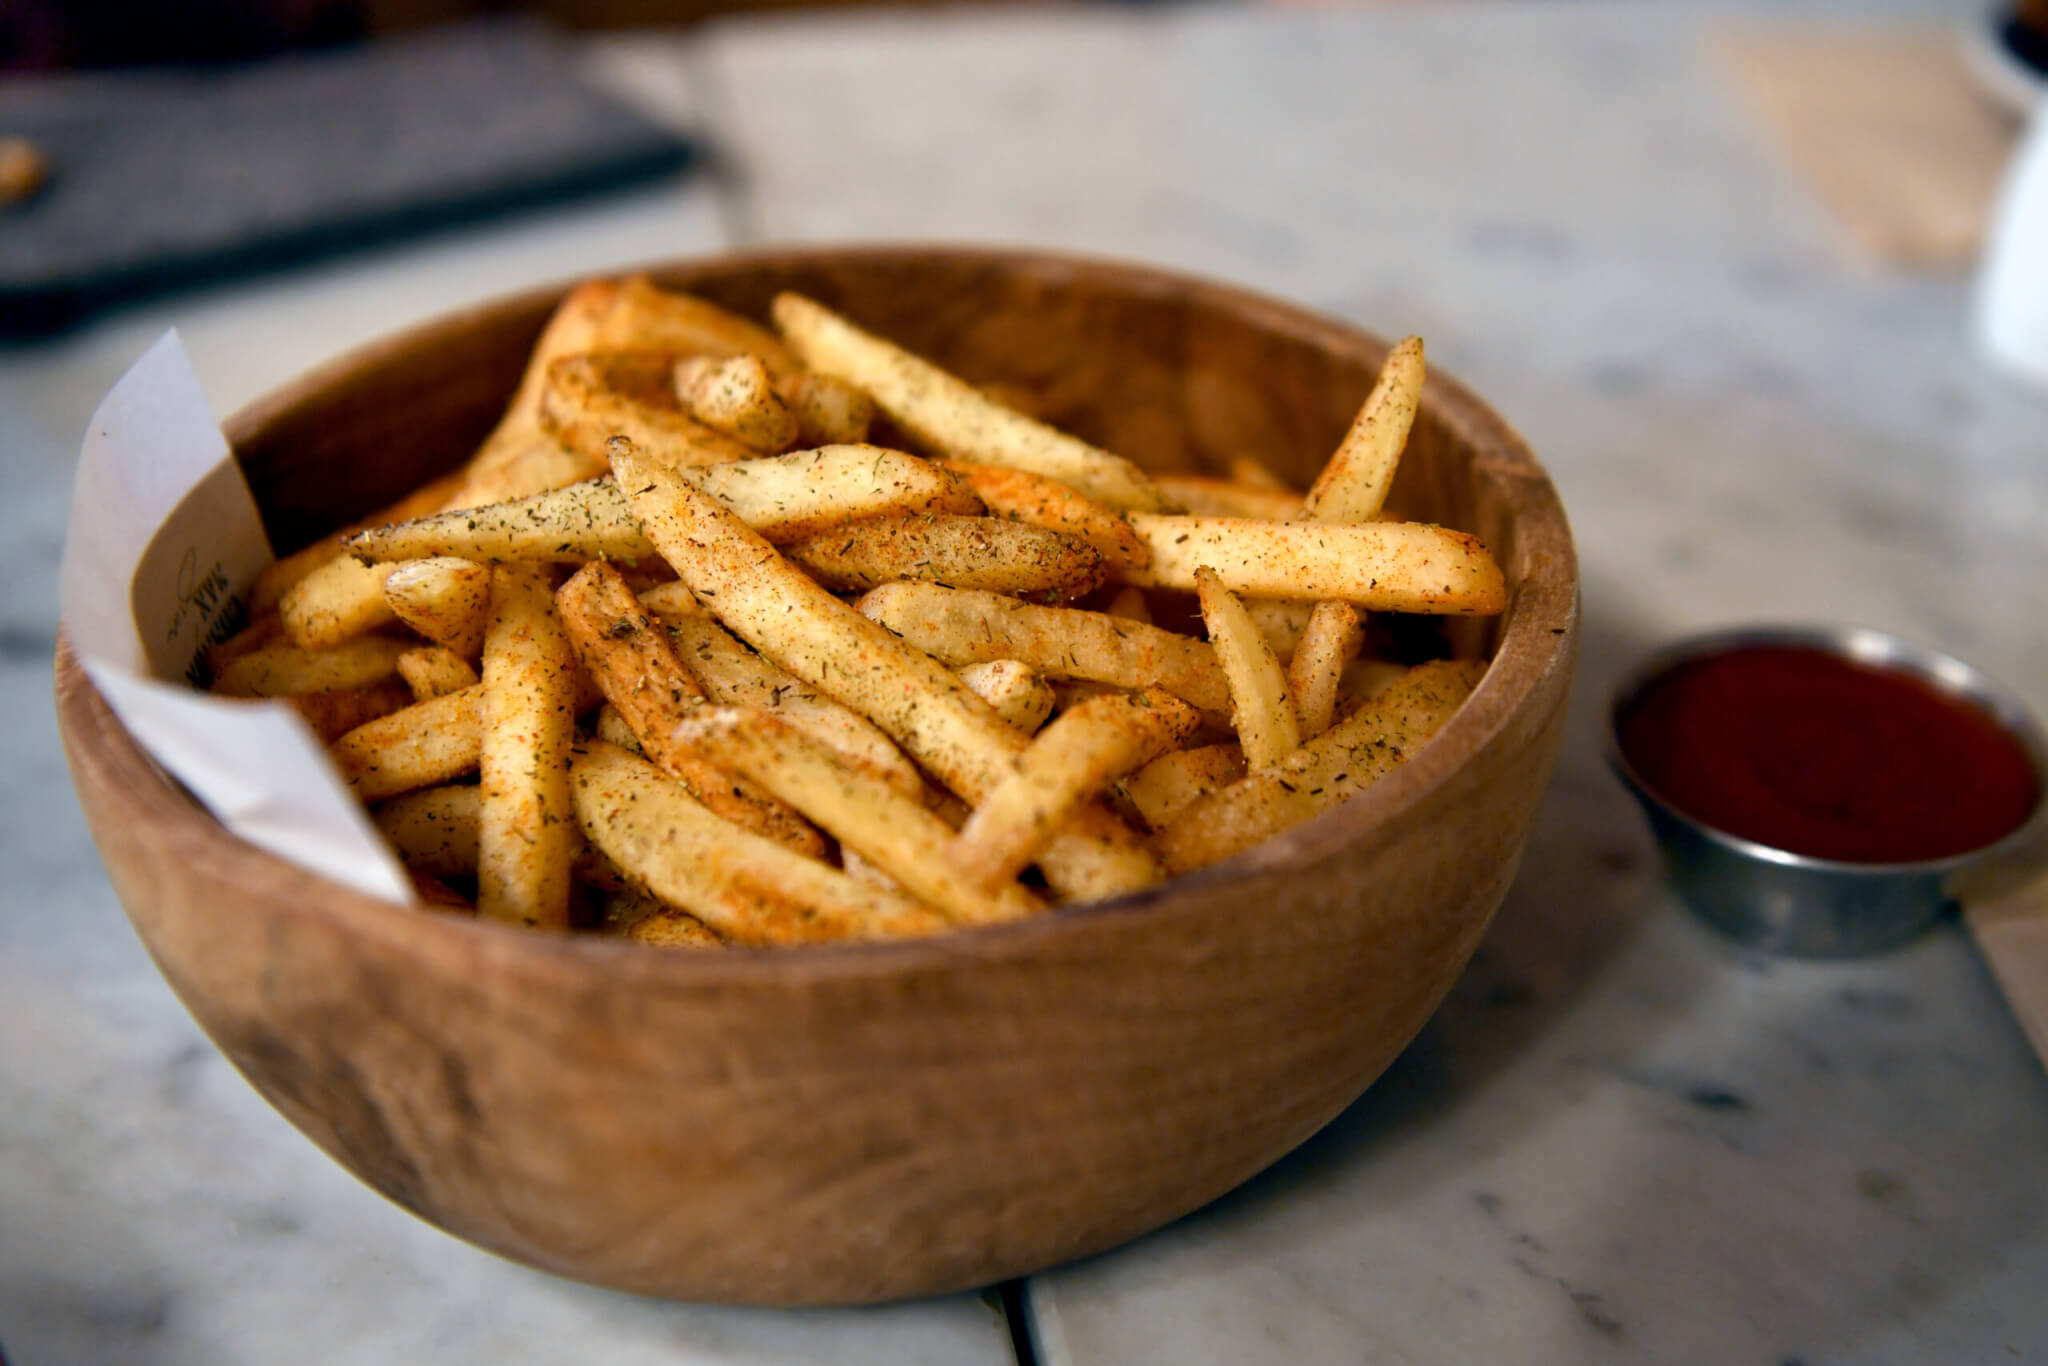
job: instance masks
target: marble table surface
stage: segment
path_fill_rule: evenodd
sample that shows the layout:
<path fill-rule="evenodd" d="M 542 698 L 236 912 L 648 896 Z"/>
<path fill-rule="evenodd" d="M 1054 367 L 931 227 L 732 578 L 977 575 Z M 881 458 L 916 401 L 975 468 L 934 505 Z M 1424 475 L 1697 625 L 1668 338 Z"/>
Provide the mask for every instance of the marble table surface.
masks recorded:
<path fill-rule="evenodd" d="M 1960 928 L 1861 964 L 1803 965 L 1734 953 L 1670 904 L 1642 826 L 1599 760 L 1599 705 L 1618 673 L 1650 646 L 1697 627 L 1756 619 L 1864 621 L 1970 657 L 2048 713 L 2048 401 L 1988 374 L 1967 347 L 1968 280 L 1855 264 L 1716 78 L 1710 46 L 1726 25 L 1851 14 L 1827 3 L 1750 8 L 1543 3 L 1307 12 L 1225 8 L 821 16 L 724 22 L 685 40 L 607 42 L 592 63 L 621 90 L 719 140 L 722 171 L 420 244 L 145 305 L 53 342 L 0 350 L 0 707 L 0 1339 L 11 1362 L 965 1362 L 1010 1360 L 1012 1334 L 992 1296 L 801 1315 L 661 1304 L 574 1286 L 506 1264 L 437 1233 L 358 1186 L 265 1107 L 190 1025 L 125 927 L 71 799 L 47 704 L 58 554 L 75 446 L 94 401 L 152 337 L 176 324 L 222 413 L 333 352 L 412 319 L 525 283 L 734 242 L 874 237 L 1028 242 L 1159 261 L 1243 282 L 1388 332 L 1413 331 L 1526 433 L 1562 488 L 1583 557 L 1587 634 L 1568 746 L 1517 884 L 1467 978 L 1388 1077 L 1319 1137 L 1245 1188 L 1154 1236 L 1027 1284 L 1026 1350 L 1055 1363 L 1596 1361 L 2005 1362 L 2048 1357 L 2048 1084 Z M 1853 15 L 1945 22 L 1964 7 L 1902 0 Z"/>

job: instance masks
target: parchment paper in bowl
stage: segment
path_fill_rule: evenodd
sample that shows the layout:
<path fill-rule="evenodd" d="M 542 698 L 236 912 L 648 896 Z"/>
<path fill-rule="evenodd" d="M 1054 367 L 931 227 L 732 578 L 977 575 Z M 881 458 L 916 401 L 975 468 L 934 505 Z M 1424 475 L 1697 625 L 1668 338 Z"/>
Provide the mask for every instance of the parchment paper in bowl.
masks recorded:
<path fill-rule="evenodd" d="M 305 722 L 288 703 L 219 698 L 198 692 L 206 647 L 237 630 L 244 620 L 244 595 L 256 575 L 273 557 L 256 505 L 174 331 L 157 341 L 120 380 L 96 410 L 82 447 L 61 568 L 61 622 L 72 648 L 95 685 L 138 743 L 235 834 L 300 866 L 377 897 L 408 905 L 415 900 L 409 881 Z"/>

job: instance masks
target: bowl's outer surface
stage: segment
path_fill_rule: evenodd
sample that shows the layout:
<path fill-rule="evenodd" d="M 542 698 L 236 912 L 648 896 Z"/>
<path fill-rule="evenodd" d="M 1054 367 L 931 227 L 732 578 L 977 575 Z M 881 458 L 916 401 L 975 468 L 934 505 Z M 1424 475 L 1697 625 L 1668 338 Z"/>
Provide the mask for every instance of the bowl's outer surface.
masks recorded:
<path fill-rule="evenodd" d="M 577 1279 L 672 1298 L 779 1305 L 861 1302 L 947 1291 L 1024 1273 L 1133 1238 L 1211 1200 L 1295 1147 L 1361 1093 L 1420 1028 L 1462 969 L 1509 884 L 1560 743 L 1577 635 L 1576 573 L 1570 536 L 1553 488 L 1515 433 L 1450 380 L 1432 376 L 1395 499 L 1410 514 L 1479 532 L 1502 560 L 1512 595 L 1506 617 L 1453 633 L 1462 648 L 1495 653 L 1481 690 L 1424 753 L 1342 809 L 1214 869 L 1128 901 L 920 943 L 705 955 L 542 935 L 398 909 L 334 886 L 234 839 L 158 773 L 62 651 L 57 706 L 77 789 L 117 892 L 166 979 L 225 1054 L 280 1111 L 362 1179 L 417 1214 L 486 1248 Z M 1376 339 L 1243 292 L 1133 267 L 965 249 L 817 249 L 683 262 L 655 275 L 759 315 L 776 289 L 798 287 L 970 375 L 1038 385 L 1056 419 L 1158 467 L 1197 467 L 1245 451 L 1304 481 L 1334 445 L 1385 353 Z M 456 463 L 493 421 L 559 288 L 457 314 L 345 358 L 236 417 L 229 432 L 282 551 Z"/>

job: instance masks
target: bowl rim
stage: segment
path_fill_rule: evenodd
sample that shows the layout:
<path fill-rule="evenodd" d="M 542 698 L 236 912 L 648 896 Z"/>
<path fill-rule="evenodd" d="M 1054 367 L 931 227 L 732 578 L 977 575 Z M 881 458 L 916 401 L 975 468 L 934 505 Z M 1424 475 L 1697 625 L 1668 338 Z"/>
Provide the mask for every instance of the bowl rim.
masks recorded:
<path fill-rule="evenodd" d="M 275 886 L 295 889 L 282 911 L 334 922 L 341 932 L 394 941 L 410 951 L 489 959 L 491 970 L 556 975 L 594 964 L 637 989 L 767 981 L 786 984 L 951 969 L 974 960 L 1027 958 L 1050 941 L 1075 938 L 1198 909 L 1182 892 L 1248 882 L 1281 866 L 1309 867 L 1389 826 L 1502 736 L 1545 679 L 1575 658 L 1581 612 L 1576 551 L 1561 498 L 1524 438 L 1475 393 L 1438 368 L 1425 377 L 1423 406 L 1456 418 L 1463 438 L 1492 452 L 1475 458 L 1475 473 L 1518 483 L 1516 532 L 1530 543 L 1529 573 L 1512 591 L 1493 653 L 1477 690 L 1422 752 L 1338 807 L 1228 859 L 1131 894 L 998 925 L 963 927 L 923 938 L 809 944 L 715 954 L 648 953 L 644 946 L 592 934 L 544 934 L 465 916 L 425 915 L 344 886 L 239 839 L 158 769 L 104 702 L 60 629 L 56 661 L 59 725 L 70 745 L 80 724 L 95 724 L 127 772 L 116 793 L 170 826 L 183 856 L 229 869 L 264 869 Z M 932 256 L 1057 280 L 1093 280 L 1143 295 L 1174 296 L 1333 352 L 1387 351 L 1386 340 L 1369 331 L 1240 286 L 1143 263 L 1057 251 L 969 244 L 891 242 L 753 248 L 660 259 L 571 275 L 443 312 L 354 346 L 245 404 L 221 424 L 231 449 L 340 378 L 489 316 L 543 306 L 591 275 L 668 277 L 746 269 L 912 264 Z"/>
<path fill-rule="evenodd" d="M 1632 666 L 1611 691 L 1607 712 L 1605 742 L 1607 762 L 1639 800 L 1707 842 L 1733 855 L 1784 868 L 1846 878 L 1941 878 L 1982 863 L 2024 854 L 2048 836 L 2048 735 L 2018 694 L 1985 671 L 1952 654 L 1873 627 L 1850 623 L 1763 622 L 1722 627 L 1678 638 L 1656 648 Z M 1977 709 L 2019 745 L 2033 767 L 2038 790 L 2028 817 L 2004 835 L 1974 848 L 1938 858 L 1880 863 L 1839 860 L 1806 855 L 1728 832 L 1681 809 L 1636 770 L 1620 741 L 1620 718 L 1655 684 L 1685 664 L 1754 647 L 1804 648 L 1854 663 L 1911 677 L 1929 685 L 1948 699 Z"/>

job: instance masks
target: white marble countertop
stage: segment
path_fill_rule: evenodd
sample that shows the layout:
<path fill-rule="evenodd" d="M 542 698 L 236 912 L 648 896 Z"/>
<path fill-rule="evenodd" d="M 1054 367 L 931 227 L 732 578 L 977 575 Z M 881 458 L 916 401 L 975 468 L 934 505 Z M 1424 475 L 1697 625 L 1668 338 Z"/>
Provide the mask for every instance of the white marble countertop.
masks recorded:
<path fill-rule="evenodd" d="M 884 237 L 1028 242 L 1157 260 L 1258 286 L 1387 332 L 1411 331 L 1526 432 L 1562 488 L 1583 556 L 1587 634 L 1570 742 L 1519 881 L 1473 969 L 1408 1056 L 1332 1128 L 1241 1191 L 1157 1235 L 1029 1284 L 1032 1348 L 1048 1363 L 1462 1361 L 2007 1362 L 2048 1356 L 2048 1086 L 1959 929 L 1871 962 L 1826 966 L 1745 959 L 1684 918 L 1659 888 L 1646 832 L 1598 761 L 1597 709 L 1622 667 L 1669 636 L 1731 620 L 1861 620 L 1967 656 L 2048 709 L 2048 402 L 1987 374 L 1965 345 L 1967 281 L 1853 265 L 1714 76 L 1705 47 L 1731 9 L 1542 3 L 1375 11 L 1115 10 L 750 20 L 604 57 L 605 70 L 655 106 L 713 129 L 735 174 L 636 192 L 346 262 L 155 303 L 57 341 L 0 351 L 0 444 L 9 477 L 0 590 L 0 857 L 0 1337 L 12 1362 L 1000 1361 L 1012 1351 L 1000 1311 L 971 1296 L 868 1312 L 788 1314 L 665 1305 L 569 1285 L 474 1252 L 371 1196 L 262 1105 L 183 1016 L 125 926 L 71 800 L 46 701 L 57 561 L 74 448 L 93 402 L 160 328 L 176 323 L 222 412 L 329 354 L 414 318 L 531 281 L 744 240 Z M 1902 0 L 1885 15 L 1942 17 Z"/>

